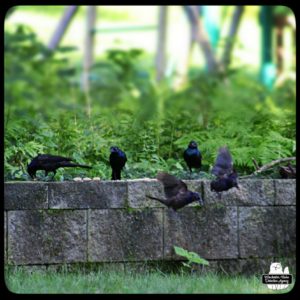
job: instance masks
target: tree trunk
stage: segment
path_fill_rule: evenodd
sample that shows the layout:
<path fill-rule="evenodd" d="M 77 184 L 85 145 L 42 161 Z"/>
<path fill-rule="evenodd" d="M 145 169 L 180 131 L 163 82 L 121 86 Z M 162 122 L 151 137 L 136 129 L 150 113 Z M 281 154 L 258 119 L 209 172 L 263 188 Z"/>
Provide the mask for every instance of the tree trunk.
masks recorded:
<path fill-rule="evenodd" d="M 157 49 L 156 60 L 156 80 L 159 81 L 163 79 L 165 71 L 166 65 L 166 47 L 167 25 L 167 6 L 160 6 L 159 10 L 158 31 Z"/>
<path fill-rule="evenodd" d="M 203 26 L 201 19 L 198 18 L 198 11 L 196 6 L 189 6 L 187 7 L 188 11 L 188 14 L 191 24 L 195 29 L 195 38 L 197 43 L 198 43 L 204 54 L 206 62 L 208 72 L 217 72 L 218 70 L 218 63 L 213 52 L 212 48 L 206 33 Z"/>
<path fill-rule="evenodd" d="M 244 6 L 236 6 L 232 19 L 231 25 L 229 31 L 224 49 L 222 61 L 222 64 L 225 70 L 227 69 L 229 65 L 231 60 L 231 56 L 234 42 L 234 39 L 238 30 L 238 29 L 242 15 L 244 11 Z"/>
<path fill-rule="evenodd" d="M 96 6 L 88 6 L 87 9 L 87 19 L 85 36 L 84 43 L 84 55 L 83 68 L 82 83 L 82 87 L 84 91 L 88 91 L 89 89 L 89 77 L 90 69 L 93 63 L 93 59 L 94 39 L 94 29 L 96 21 Z"/>
<path fill-rule="evenodd" d="M 78 9 L 78 6 L 74 5 L 72 6 L 68 6 L 65 10 L 65 12 L 56 29 L 48 45 L 48 49 L 53 50 L 57 47 L 63 36 L 65 32 L 73 17 Z"/>

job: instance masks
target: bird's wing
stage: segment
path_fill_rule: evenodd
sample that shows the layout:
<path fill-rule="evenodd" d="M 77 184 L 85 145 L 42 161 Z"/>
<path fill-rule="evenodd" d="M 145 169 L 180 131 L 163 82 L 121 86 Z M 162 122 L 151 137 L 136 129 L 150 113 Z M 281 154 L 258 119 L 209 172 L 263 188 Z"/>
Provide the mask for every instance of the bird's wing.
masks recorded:
<path fill-rule="evenodd" d="M 231 174 L 233 171 L 233 164 L 231 155 L 227 147 L 221 147 L 219 150 L 218 156 L 217 156 L 215 164 L 212 170 L 212 174 L 216 175 L 218 177 L 222 177 L 222 176 Z"/>
<path fill-rule="evenodd" d="M 37 160 L 41 163 L 47 162 L 48 163 L 58 163 L 64 161 L 70 161 L 73 159 L 69 158 L 60 156 L 56 156 L 48 154 L 41 154 L 37 156 Z"/>
<path fill-rule="evenodd" d="M 176 177 L 169 174 L 167 173 L 161 172 L 157 174 L 157 179 L 163 183 L 164 187 L 164 191 L 167 198 L 173 197 L 175 196 L 179 193 L 185 192 L 189 189 L 187 189 L 187 185 L 182 181 L 176 178 Z"/>

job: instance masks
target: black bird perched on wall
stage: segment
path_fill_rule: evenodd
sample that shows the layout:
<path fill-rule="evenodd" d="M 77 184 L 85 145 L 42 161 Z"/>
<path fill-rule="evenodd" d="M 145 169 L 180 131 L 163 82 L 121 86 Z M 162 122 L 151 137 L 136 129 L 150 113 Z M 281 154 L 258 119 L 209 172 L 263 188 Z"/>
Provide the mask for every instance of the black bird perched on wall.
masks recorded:
<path fill-rule="evenodd" d="M 40 170 L 44 170 L 45 172 L 45 176 L 47 176 L 49 172 L 53 172 L 54 173 L 53 177 L 54 177 L 58 168 L 67 167 L 79 167 L 91 169 L 93 167 L 70 162 L 73 160 L 70 158 L 60 156 L 56 156 L 48 154 L 37 154 L 39 155 L 34 158 L 33 158 L 29 165 L 27 165 L 27 171 L 31 178 L 35 178 L 36 176 L 36 171 Z"/>
<path fill-rule="evenodd" d="M 198 146 L 196 142 L 195 141 L 191 141 L 188 146 L 188 148 L 184 151 L 183 156 L 186 163 L 190 171 L 191 172 L 192 172 L 192 168 L 201 168 L 202 162 L 202 156 L 199 150 L 198 151 Z"/>
<path fill-rule="evenodd" d="M 202 207 L 204 203 L 199 193 L 195 192 L 189 191 L 186 184 L 182 181 L 171 175 L 167 173 L 162 172 L 157 174 L 157 179 L 162 183 L 164 187 L 164 192 L 167 199 L 161 199 L 147 195 L 148 198 L 156 200 L 162 203 L 168 207 L 171 207 L 175 211 L 194 201 L 198 201 Z"/>
<path fill-rule="evenodd" d="M 111 152 L 109 159 L 112 170 L 112 180 L 120 180 L 121 178 L 121 171 L 123 167 L 124 167 L 127 160 L 126 154 L 120 149 L 118 147 L 114 146 L 110 148 L 110 152 Z"/>
<path fill-rule="evenodd" d="M 288 178 L 296 178 L 296 166 L 292 166 L 289 162 L 287 166 L 283 166 L 279 168 L 279 172 L 281 176 L 281 178 L 287 179 Z"/>
<path fill-rule="evenodd" d="M 233 164 L 231 155 L 227 147 L 221 147 L 219 150 L 217 158 L 214 166 L 211 173 L 217 177 L 217 179 L 212 181 L 211 184 L 211 190 L 213 190 L 217 192 L 219 196 L 220 199 L 221 197 L 221 193 L 222 191 L 226 191 L 234 187 L 239 188 L 237 181 L 238 176 L 237 173 L 233 167 Z"/>

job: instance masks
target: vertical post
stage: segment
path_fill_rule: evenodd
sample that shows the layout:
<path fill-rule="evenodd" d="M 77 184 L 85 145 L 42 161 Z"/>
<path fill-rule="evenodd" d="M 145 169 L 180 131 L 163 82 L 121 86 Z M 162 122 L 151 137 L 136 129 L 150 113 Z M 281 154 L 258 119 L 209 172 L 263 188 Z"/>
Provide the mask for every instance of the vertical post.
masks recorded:
<path fill-rule="evenodd" d="M 272 35 L 273 15 L 273 11 L 272 6 L 262 6 L 260 14 L 260 20 L 262 28 L 261 52 L 261 62 L 260 79 L 267 87 L 272 88 L 275 79 L 276 73 L 276 69 L 274 64 L 272 61 Z"/>
<path fill-rule="evenodd" d="M 73 17 L 78 9 L 78 6 L 74 5 L 72 6 L 70 6 L 66 7 L 65 12 L 56 29 L 48 44 L 48 49 L 53 50 L 57 47 L 63 36 L 65 32 Z"/>
<path fill-rule="evenodd" d="M 164 75 L 166 64 L 166 47 L 167 25 L 167 6 L 160 6 L 159 8 L 158 29 L 157 50 L 156 59 L 155 65 L 156 63 L 156 80 L 159 81 L 164 77 Z"/>
<path fill-rule="evenodd" d="M 84 41 L 84 53 L 83 68 L 82 83 L 82 87 L 84 91 L 88 91 L 89 89 L 89 74 L 93 61 L 94 38 L 94 28 L 96 20 L 96 6 L 87 6 L 87 19 L 85 36 Z"/>

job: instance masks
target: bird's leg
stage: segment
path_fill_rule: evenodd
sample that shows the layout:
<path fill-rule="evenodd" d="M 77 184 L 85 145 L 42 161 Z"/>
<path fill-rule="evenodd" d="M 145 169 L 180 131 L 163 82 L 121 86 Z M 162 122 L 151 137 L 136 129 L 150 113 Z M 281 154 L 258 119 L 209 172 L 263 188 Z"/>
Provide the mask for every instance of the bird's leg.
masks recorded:
<path fill-rule="evenodd" d="M 221 200 L 222 196 L 222 194 L 223 193 L 219 192 L 217 194 L 219 200 Z"/>
<path fill-rule="evenodd" d="M 189 167 L 189 172 L 190 170 L 189 176 L 191 180 L 192 178 L 192 171 L 191 167 Z"/>
<path fill-rule="evenodd" d="M 49 176 L 48 175 L 48 171 L 45 171 L 45 177 Z"/>

